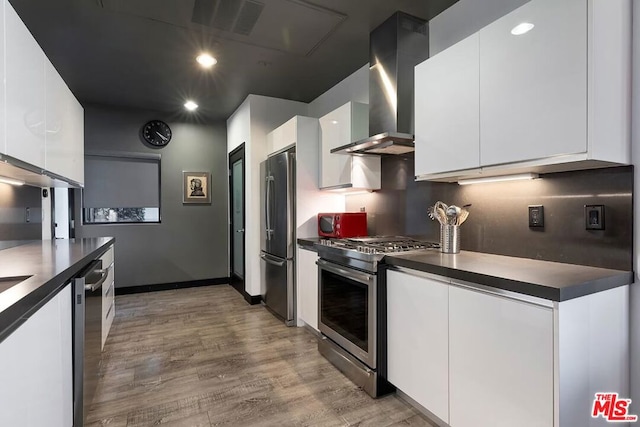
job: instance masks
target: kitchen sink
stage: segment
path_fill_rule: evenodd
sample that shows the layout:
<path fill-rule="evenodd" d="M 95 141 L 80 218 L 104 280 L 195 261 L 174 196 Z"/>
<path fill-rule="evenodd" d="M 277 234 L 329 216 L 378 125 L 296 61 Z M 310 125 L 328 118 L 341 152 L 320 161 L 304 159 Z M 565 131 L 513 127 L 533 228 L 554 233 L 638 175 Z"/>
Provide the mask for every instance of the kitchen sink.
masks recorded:
<path fill-rule="evenodd" d="M 18 276 L 16 277 L 0 277 L 0 293 L 5 291 L 14 286 L 28 279 L 33 276 Z"/>

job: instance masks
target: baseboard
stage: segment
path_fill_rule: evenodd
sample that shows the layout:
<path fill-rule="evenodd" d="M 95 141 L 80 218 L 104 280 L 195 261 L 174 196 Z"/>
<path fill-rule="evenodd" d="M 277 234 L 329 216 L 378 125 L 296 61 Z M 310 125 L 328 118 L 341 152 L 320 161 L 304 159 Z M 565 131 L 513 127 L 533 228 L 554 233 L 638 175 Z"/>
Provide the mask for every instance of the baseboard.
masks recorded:
<path fill-rule="evenodd" d="M 262 296 L 260 295 L 249 295 L 248 293 L 244 292 L 243 291 L 243 295 L 246 301 L 251 305 L 256 305 L 261 303 L 262 301 Z"/>
<path fill-rule="evenodd" d="M 191 281 L 177 282 L 161 284 L 144 285 L 127 287 L 115 287 L 115 295 L 122 295 L 169 290 L 185 288 L 199 287 L 206 286 L 228 284 L 230 279 L 227 277 L 220 278 L 204 279 Z"/>
<path fill-rule="evenodd" d="M 449 427 L 449 425 L 430 411 L 416 401 L 400 390 L 396 390 L 396 396 L 416 409 L 425 420 L 435 427 Z"/>

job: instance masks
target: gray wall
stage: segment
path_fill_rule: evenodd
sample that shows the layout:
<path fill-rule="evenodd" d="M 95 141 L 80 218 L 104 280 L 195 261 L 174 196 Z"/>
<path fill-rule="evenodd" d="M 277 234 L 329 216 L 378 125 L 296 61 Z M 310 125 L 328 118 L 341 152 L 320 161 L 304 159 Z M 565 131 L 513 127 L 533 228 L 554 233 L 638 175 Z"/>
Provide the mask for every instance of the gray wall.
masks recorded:
<path fill-rule="evenodd" d="M 90 105 L 85 108 L 85 152 L 97 151 L 147 153 L 161 154 L 161 224 L 134 224 L 80 225 L 76 230 L 76 237 L 114 236 L 116 240 L 116 287 L 171 283 L 228 277 L 227 204 L 228 179 L 225 123 L 202 124 L 185 117 L 169 117 L 149 111 L 115 109 L 107 107 Z M 212 180 L 211 193 L 212 205 L 182 205 L 182 171 L 211 172 Z M 139 134 L 141 126 L 152 118 L 166 121 L 172 129 L 172 141 L 162 149 L 149 148 L 140 141 Z M 76 217 L 81 218 L 79 211 L 81 204 L 76 202 Z"/>
<path fill-rule="evenodd" d="M 39 187 L 23 186 L 13 186 L 8 184 L 0 183 L 0 241 L 15 240 L 40 240 L 42 237 L 42 205 L 41 190 Z M 27 206 L 30 210 L 30 222 L 26 223 L 26 210 Z"/>
<path fill-rule="evenodd" d="M 463 186 L 447 183 L 414 182 L 413 156 L 387 156 L 382 159 L 382 190 L 371 194 L 347 196 L 347 211 L 357 211 L 364 206 L 369 215 L 369 235 L 407 235 L 420 236 L 432 241 L 439 241 L 439 224 L 427 217 L 427 208 L 439 200 L 460 206 L 471 203 L 469 219 L 461 226 L 461 248 L 465 250 L 626 270 L 632 270 L 633 167 L 624 167 L 541 175 L 542 179 L 530 181 L 491 183 Z M 588 204 L 605 204 L 606 229 L 602 231 L 585 230 L 584 207 Z M 544 205 L 545 226 L 543 231 L 528 228 L 528 205 Z"/>

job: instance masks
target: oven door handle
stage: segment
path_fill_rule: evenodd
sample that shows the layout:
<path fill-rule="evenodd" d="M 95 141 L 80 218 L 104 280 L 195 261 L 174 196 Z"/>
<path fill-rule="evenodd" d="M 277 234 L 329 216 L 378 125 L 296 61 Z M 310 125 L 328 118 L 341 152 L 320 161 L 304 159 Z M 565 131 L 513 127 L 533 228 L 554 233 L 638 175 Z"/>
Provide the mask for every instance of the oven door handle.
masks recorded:
<path fill-rule="evenodd" d="M 321 259 L 315 262 L 319 267 L 330 272 L 332 272 L 354 280 L 356 281 L 365 283 L 373 281 L 374 277 L 373 275 L 362 272 L 341 268 L 333 264 Z"/>

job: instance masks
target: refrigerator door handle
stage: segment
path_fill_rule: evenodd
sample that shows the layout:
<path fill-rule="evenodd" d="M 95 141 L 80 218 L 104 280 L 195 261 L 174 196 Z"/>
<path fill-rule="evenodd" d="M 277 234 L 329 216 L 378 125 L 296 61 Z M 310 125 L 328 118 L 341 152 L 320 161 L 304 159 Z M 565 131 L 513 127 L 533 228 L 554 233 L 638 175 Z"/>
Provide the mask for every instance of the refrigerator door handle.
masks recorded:
<path fill-rule="evenodd" d="M 265 206 L 266 228 L 266 232 L 267 240 L 271 240 L 272 229 L 271 228 L 271 219 L 270 215 L 271 201 L 270 193 L 271 183 L 274 180 L 273 176 L 269 175 L 264 179 L 266 180 L 265 193 Z"/>
<path fill-rule="evenodd" d="M 274 260 L 269 257 L 265 254 L 261 254 L 260 256 L 264 261 L 268 263 L 276 266 L 281 267 L 285 264 L 286 261 L 285 260 L 281 261 Z"/>

